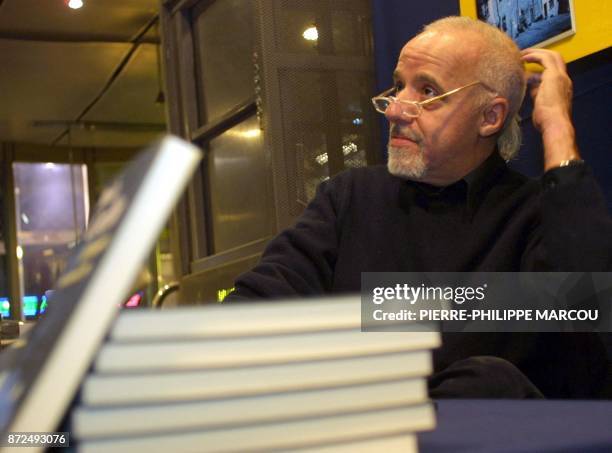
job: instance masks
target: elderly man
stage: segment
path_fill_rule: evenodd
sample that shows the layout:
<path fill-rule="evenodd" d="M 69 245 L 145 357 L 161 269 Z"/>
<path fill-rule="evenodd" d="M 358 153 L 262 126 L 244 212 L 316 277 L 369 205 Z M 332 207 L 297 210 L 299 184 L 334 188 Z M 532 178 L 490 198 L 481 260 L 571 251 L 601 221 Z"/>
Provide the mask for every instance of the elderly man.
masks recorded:
<path fill-rule="evenodd" d="M 360 290 L 360 272 L 413 271 L 603 271 L 612 268 L 612 227 L 602 194 L 578 152 L 571 117 L 571 83 L 560 55 L 543 49 L 529 49 L 521 52 L 505 34 L 485 23 L 452 16 L 430 24 L 402 49 L 394 75 L 394 87 L 373 99 L 374 107 L 390 121 L 388 166 L 357 169 L 346 172 L 321 185 L 315 197 L 293 228 L 286 230 L 270 243 L 258 265 L 238 279 L 232 299 L 279 297 Z M 594 395 L 604 373 L 604 350 L 593 335 L 491 334 L 444 334 L 444 345 L 434 356 L 436 373 L 430 381 L 432 396 L 516 397 L 550 396 L 555 397 L 582 397 Z M 521 139 L 516 114 L 523 100 L 526 84 L 523 62 L 539 63 L 544 71 L 529 82 L 534 103 L 533 120 L 543 137 L 545 169 L 541 180 L 531 180 L 509 169 L 505 162 L 515 154 Z"/>

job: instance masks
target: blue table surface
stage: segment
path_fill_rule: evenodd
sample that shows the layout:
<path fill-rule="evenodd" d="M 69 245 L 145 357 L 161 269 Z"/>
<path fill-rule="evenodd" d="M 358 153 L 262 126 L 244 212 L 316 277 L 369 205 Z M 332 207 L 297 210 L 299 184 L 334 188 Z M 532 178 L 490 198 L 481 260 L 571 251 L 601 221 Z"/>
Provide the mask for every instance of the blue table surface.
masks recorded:
<path fill-rule="evenodd" d="M 437 400 L 437 428 L 433 431 L 419 434 L 419 449 L 420 453 L 459 452 L 536 452 L 540 453 L 565 452 L 601 452 L 612 453 L 612 401 L 526 400 Z"/>

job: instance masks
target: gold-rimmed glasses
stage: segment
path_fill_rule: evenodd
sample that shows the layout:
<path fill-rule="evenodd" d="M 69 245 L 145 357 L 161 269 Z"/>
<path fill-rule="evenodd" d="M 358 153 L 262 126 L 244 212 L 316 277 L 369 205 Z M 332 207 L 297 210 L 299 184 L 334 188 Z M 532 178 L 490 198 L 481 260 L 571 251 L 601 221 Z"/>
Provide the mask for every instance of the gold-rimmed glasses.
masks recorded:
<path fill-rule="evenodd" d="M 379 95 L 372 98 L 372 102 L 376 110 L 380 113 L 385 114 L 388 107 L 394 103 L 398 103 L 400 107 L 402 115 L 411 118 L 416 118 L 420 116 L 423 110 L 423 106 L 427 105 L 456 93 L 464 89 L 481 83 L 485 88 L 489 88 L 480 81 L 475 81 L 437 96 L 421 101 L 415 101 L 401 100 L 394 96 L 387 96 L 397 88 L 395 87 L 385 91 Z"/>

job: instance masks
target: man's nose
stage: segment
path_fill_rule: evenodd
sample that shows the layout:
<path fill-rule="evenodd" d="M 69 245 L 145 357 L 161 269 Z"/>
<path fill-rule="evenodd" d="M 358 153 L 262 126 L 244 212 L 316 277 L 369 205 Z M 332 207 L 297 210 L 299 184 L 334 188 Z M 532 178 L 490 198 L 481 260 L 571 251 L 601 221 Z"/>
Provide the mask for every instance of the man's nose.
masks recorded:
<path fill-rule="evenodd" d="M 385 115 L 388 121 L 394 123 L 402 122 L 403 123 L 409 123 L 414 119 L 402 113 L 402 105 L 398 102 L 392 102 L 385 111 Z"/>

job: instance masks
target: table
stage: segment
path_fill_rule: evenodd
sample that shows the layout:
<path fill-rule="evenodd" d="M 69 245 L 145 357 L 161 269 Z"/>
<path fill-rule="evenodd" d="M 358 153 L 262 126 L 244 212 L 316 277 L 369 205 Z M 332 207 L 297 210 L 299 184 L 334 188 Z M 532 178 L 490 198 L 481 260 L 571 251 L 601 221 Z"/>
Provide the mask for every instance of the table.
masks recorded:
<path fill-rule="evenodd" d="M 563 452 L 612 453 L 612 401 L 533 400 L 437 400 L 437 429 L 431 432 L 419 434 L 419 451 L 423 453 L 476 452 L 535 452 L 542 453 Z"/>

